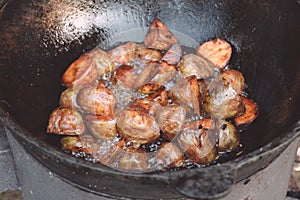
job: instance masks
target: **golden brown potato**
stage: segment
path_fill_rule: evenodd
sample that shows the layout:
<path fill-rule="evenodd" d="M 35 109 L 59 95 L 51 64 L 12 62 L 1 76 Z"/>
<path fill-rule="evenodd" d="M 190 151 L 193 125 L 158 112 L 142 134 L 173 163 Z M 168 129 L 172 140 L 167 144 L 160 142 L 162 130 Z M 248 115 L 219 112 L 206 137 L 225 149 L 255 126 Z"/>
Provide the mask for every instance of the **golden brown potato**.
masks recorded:
<path fill-rule="evenodd" d="M 237 93 L 238 94 L 242 94 L 245 88 L 245 81 L 244 77 L 241 72 L 238 71 L 233 69 L 228 69 L 230 70 L 226 70 L 221 73 L 222 78 L 227 80 L 227 81 L 231 86 Z"/>
<path fill-rule="evenodd" d="M 64 73 L 62 77 L 62 84 L 68 87 L 72 87 L 72 86 L 76 85 L 76 87 L 84 86 L 95 82 L 97 80 L 98 76 L 97 69 L 95 64 L 91 58 L 89 57 L 87 53 L 81 56 L 70 65 Z"/>
<path fill-rule="evenodd" d="M 141 73 L 139 73 L 135 79 L 134 86 L 134 88 L 138 88 L 145 84 L 149 83 L 150 81 L 154 76 L 156 73 L 157 69 L 156 65 L 158 64 L 155 62 L 151 62 L 147 64 L 146 64 L 142 70 Z"/>
<path fill-rule="evenodd" d="M 156 109 L 159 109 L 160 107 L 159 103 L 154 101 L 152 98 L 146 97 L 144 98 L 139 98 L 134 100 L 129 106 L 130 107 L 137 107 L 135 106 L 143 108 L 149 113 L 153 115 L 155 113 Z"/>
<path fill-rule="evenodd" d="M 120 136 L 124 138 L 126 141 L 131 142 L 136 146 L 153 142 L 157 140 L 159 138 L 160 134 L 160 130 L 158 125 L 153 116 L 150 114 L 143 108 L 135 106 L 136 107 L 133 106 L 121 111 L 119 118 L 117 120 L 117 129 Z"/>
<path fill-rule="evenodd" d="M 157 109 L 155 113 L 155 117 L 163 133 L 163 137 L 169 141 L 172 141 L 177 135 L 180 131 L 185 119 L 186 113 L 185 109 L 181 106 L 173 105 L 175 106 L 164 106 L 159 109 Z"/>
<path fill-rule="evenodd" d="M 233 124 L 224 120 L 220 120 L 218 123 L 218 150 L 222 152 L 229 151 L 236 149 L 239 146 L 240 142 L 240 138 L 237 130 Z"/>
<path fill-rule="evenodd" d="M 99 48 L 95 48 L 87 54 L 89 55 L 89 56 L 95 64 L 97 69 L 97 73 L 98 77 L 102 77 L 104 74 L 108 74 L 110 77 L 110 75 L 115 68 L 114 64 L 114 60 L 104 51 Z"/>
<path fill-rule="evenodd" d="M 230 58 L 232 53 L 232 49 L 230 44 L 224 40 L 220 39 L 221 38 L 216 38 L 216 39 L 208 41 L 204 43 L 197 48 L 197 55 L 200 55 L 204 57 L 210 61 L 213 65 L 219 69 L 223 69 L 229 61 Z"/>
<path fill-rule="evenodd" d="M 197 115 L 201 115 L 200 104 L 201 103 L 200 94 L 199 88 L 196 76 L 190 76 L 176 83 L 175 84 L 171 89 L 171 92 L 176 96 L 179 103 L 185 105 L 186 105 L 194 109 L 194 111 Z"/>
<path fill-rule="evenodd" d="M 123 150 L 119 158 L 118 165 L 119 168 L 128 171 L 137 171 L 142 172 L 149 171 L 151 168 L 148 162 L 149 162 L 150 157 L 149 157 L 148 153 L 140 149 L 131 148 L 127 148 L 124 152 Z"/>
<path fill-rule="evenodd" d="M 152 79 L 151 78 L 151 82 L 155 82 L 162 85 L 165 85 L 173 79 L 174 79 L 175 76 L 177 72 L 176 67 L 173 65 L 169 65 L 169 64 L 165 62 L 161 62 L 156 65 L 156 70 L 154 71 L 155 73 Z"/>
<path fill-rule="evenodd" d="M 85 122 L 87 126 L 93 135 L 101 140 L 115 139 L 117 136 L 116 120 L 115 118 L 98 116 L 92 115 L 89 115 L 85 116 Z"/>
<path fill-rule="evenodd" d="M 87 157 L 91 158 L 94 157 L 97 153 L 100 147 L 100 144 L 93 136 L 86 134 L 79 136 L 68 136 L 64 137 L 61 139 L 62 149 L 69 152 L 76 154 L 79 154 L 77 155 L 83 157 Z"/>
<path fill-rule="evenodd" d="M 199 142 L 202 153 L 202 155 L 206 155 L 203 157 L 201 155 L 200 159 L 201 157 L 200 161 L 205 164 L 208 164 L 214 162 L 217 158 L 216 140 L 217 140 L 215 130 L 206 130 L 204 128 L 202 134 L 201 132 L 199 138 Z"/>
<path fill-rule="evenodd" d="M 202 57 L 194 54 L 186 54 L 177 65 L 178 70 L 184 77 L 188 77 L 194 75 L 198 78 L 196 79 L 203 79 L 212 77 L 214 74 L 214 66 L 208 61 Z"/>
<path fill-rule="evenodd" d="M 208 86 L 204 98 L 202 102 L 202 107 L 208 114 L 214 118 L 221 119 L 225 119 L 232 118 L 238 116 L 243 113 L 244 113 L 245 108 L 243 103 L 240 97 L 227 81 L 219 76 L 218 75 Z"/>
<path fill-rule="evenodd" d="M 177 65 L 179 62 L 182 56 L 182 50 L 180 45 L 178 44 L 173 44 L 170 48 L 165 54 L 162 58 L 161 60 L 166 62 L 167 63 L 171 65 Z"/>
<path fill-rule="evenodd" d="M 176 167 L 176 168 L 184 166 L 184 158 L 183 154 L 177 145 L 171 142 L 167 142 L 162 145 L 157 152 L 155 158 L 155 164 L 154 164 L 156 169 L 163 169 L 169 167 Z"/>
<path fill-rule="evenodd" d="M 168 93 L 166 89 L 164 88 L 162 88 L 160 89 L 156 92 L 152 94 L 151 94 L 147 97 L 153 100 L 153 101 L 158 103 L 162 106 L 166 106 L 168 103 Z"/>
<path fill-rule="evenodd" d="M 62 149 L 66 151 L 70 152 L 78 157 L 88 158 L 87 159 L 96 163 L 100 163 L 111 167 L 115 167 L 118 160 L 119 155 L 123 149 L 126 143 L 122 140 L 117 141 L 113 140 L 100 141 L 96 139 L 93 136 L 86 134 L 79 136 L 67 136 L 61 139 Z"/>
<path fill-rule="evenodd" d="M 167 90 L 163 87 L 162 87 L 159 89 L 154 93 L 150 94 L 150 95 L 143 98 L 138 98 L 133 101 L 130 106 L 138 106 L 144 108 L 148 112 L 153 115 L 158 108 L 159 110 L 161 106 L 166 106 L 168 103 L 168 94 Z"/>
<path fill-rule="evenodd" d="M 191 129 L 189 130 L 185 130 L 180 134 L 178 138 L 178 142 L 182 151 L 191 161 L 200 164 L 209 164 L 215 161 L 217 157 L 216 142 L 216 135 L 214 131 L 213 130 L 199 129 L 195 130 Z"/>
<path fill-rule="evenodd" d="M 61 107 L 69 108 L 73 109 L 80 110 L 80 108 L 78 104 L 77 103 L 77 97 L 79 90 L 72 87 L 68 88 L 62 92 L 60 98 L 60 102 L 59 102 Z"/>
<path fill-rule="evenodd" d="M 82 116 L 76 111 L 70 108 L 64 108 L 60 107 L 52 111 L 49 118 L 47 128 L 47 132 L 62 135 L 80 135 L 84 133 L 85 131 L 85 127 Z"/>
<path fill-rule="evenodd" d="M 126 88 L 131 89 L 133 87 L 134 83 L 134 67 L 132 66 L 126 65 L 122 65 L 118 67 L 114 72 L 111 81 L 112 79 L 112 84 L 116 85 L 119 84 L 125 87 Z"/>
<path fill-rule="evenodd" d="M 164 86 L 154 82 L 149 83 L 145 84 L 137 89 L 138 92 L 142 94 L 148 94 L 146 95 L 152 94 L 164 88 Z"/>
<path fill-rule="evenodd" d="M 200 95 L 202 101 L 204 97 L 207 90 L 207 86 L 211 83 L 210 82 L 209 80 L 198 80 L 198 84 Z"/>
<path fill-rule="evenodd" d="M 200 119 L 202 120 L 198 120 L 187 123 L 182 126 L 182 129 L 185 130 L 185 129 L 189 130 L 206 129 L 214 129 L 215 127 L 215 121 L 211 119 Z"/>
<path fill-rule="evenodd" d="M 95 86 L 98 87 L 106 87 L 107 86 L 107 82 L 103 80 L 98 80 Z"/>
<path fill-rule="evenodd" d="M 135 52 L 137 47 L 137 44 L 132 42 L 129 42 L 122 45 L 116 47 L 108 52 L 108 54 L 114 62 L 115 64 L 115 66 L 126 65 L 131 65 L 131 63 L 133 60 L 135 56 Z"/>
<path fill-rule="evenodd" d="M 81 89 L 78 95 L 77 101 L 79 106 L 83 109 L 89 113 L 96 115 L 105 116 L 113 116 L 115 107 L 116 105 L 116 99 L 113 93 L 110 89 L 103 87 L 88 87 Z"/>
<path fill-rule="evenodd" d="M 138 45 L 136 51 L 136 56 L 142 61 L 150 62 L 155 61 L 159 61 L 162 59 L 162 55 L 163 56 L 161 51 L 149 48 L 148 48 L 144 45 Z"/>
<path fill-rule="evenodd" d="M 161 50 L 165 50 L 169 49 L 172 44 L 176 44 L 179 42 L 178 41 L 171 31 L 157 18 L 155 18 L 151 24 L 148 32 L 145 38 L 144 43 L 148 48 L 151 48 Z"/>
<path fill-rule="evenodd" d="M 234 122 L 236 126 L 247 125 L 254 121 L 257 118 L 259 110 L 258 105 L 252 100 L 245 97 L 241 96 L 241 98 L 245 107 L 245 112 L 241 115 L 235 118 L 234 117 Z"/>
<path fill-rule="evenodd" d="M 64 73 L 62 77 L 62 82 L 65 86 L 70 87 L 76 85 L 76 87 L 82 87 L 87 85 L 92 84 L 100 77 L 105 74 L 110 74 L 114 69 L 114 64 L 110 57 L 107 54 L 107 53 L 102 50 L 98 48 L 96 48 L 92 50 L 88 52 L 87 52 L 81 56 L 70 65 Z"/>

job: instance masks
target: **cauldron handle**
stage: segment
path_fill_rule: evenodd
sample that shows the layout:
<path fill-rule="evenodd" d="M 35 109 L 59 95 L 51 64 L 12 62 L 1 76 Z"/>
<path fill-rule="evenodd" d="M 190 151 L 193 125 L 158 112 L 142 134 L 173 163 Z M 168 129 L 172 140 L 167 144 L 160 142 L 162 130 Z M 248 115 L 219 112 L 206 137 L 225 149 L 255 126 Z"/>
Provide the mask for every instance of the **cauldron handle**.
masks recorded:
<path fill-rule="evenodd" d="M 184 170 L 174 173 L 174 172 L 170 174 L 170 184 L 172 184 L 175 189 L 183 195 L 190 198 L 201 199 L 215 199 L 220 198 L 226 196 L 229 192 L 232 185 L 235 184 L 236 176 L 236 168 L 229 164 L 219 164 L 204 168 L 197 168 L 188 170 Z"/>

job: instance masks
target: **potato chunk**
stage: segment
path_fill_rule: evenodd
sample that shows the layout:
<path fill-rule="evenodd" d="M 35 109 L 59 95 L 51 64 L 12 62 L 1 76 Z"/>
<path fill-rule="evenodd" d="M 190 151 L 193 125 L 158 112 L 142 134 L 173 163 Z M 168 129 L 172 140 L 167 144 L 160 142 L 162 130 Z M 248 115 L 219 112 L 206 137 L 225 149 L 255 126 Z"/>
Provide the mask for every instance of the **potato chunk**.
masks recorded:
<path fill-rule="evenodd" d="M 216 38 L 216 39 L 208 41 L 204 43 L 197 48 L 197 55 L 200 55 L 204 57 L 212 63 L 213 63 L 213 65 L 219 69 L 223 69 L 229 61 L 230 58 L 232 53 L 232 49 L 230 44 L 224 40 L 220 39 L 221 38 Z"/>
<path fill-rule="evenodd" d="M 82 116 L 81 117 L 80 113 L 72 109 L 60 107 L 52 111 L 52 113 L 51 113 L 48 121 L 47 132 L 62 135 L 80 135 L 84 133 L 85 131 L 85 127 Z"/>
<path fill-rule="evenodd" d="M 126 141 L 131 142 L 136 146 L 149 143 L 156 141 L 159 137 L 160 136 L 160 132 L 159 127 L 154 117 L 150 114 L 143 108 L 135 106 L 133 106 L 129 108 L 121 111 L 120 115 L 117 121 L 117 126 L 119 134 L 123 137 Z"/>
<path fill-rule="evenodd" d="M 173 140 L 181 130 L 181 126 L 183 125 L 185 119 L 186 113 L 185 109 L 181 106 L 173 105 L 175 106 L 166 106 L 162 107 L 156 111 L 155 116 L 160 127 L 163 133 L 163 137 L 169 141 Z"/>
<path fill-rule="evenodd" d="M 82 89 L 79 93 L 77 98 L 78 104 L 83 109 L 89 113 L 96 115 L 105 116 L 112 116 L 114 115 L 114 111 L 116 104 L 116 98 L 111 90 L 107 88 L 99 86 L 100 87 L 94 87 L 90 86 L 92 87 L 87 87 Z"/>
<path fill-rule="evenodd" d="M 148 32 L 145 38 L 144 42 L 147 47 L 160 50 L 165 50 L 169 49 L 172 44 L 176 44 L 179 42 L 178 41 L 171 31 L 157 18 L 155 18 L 151 24 Z"/>

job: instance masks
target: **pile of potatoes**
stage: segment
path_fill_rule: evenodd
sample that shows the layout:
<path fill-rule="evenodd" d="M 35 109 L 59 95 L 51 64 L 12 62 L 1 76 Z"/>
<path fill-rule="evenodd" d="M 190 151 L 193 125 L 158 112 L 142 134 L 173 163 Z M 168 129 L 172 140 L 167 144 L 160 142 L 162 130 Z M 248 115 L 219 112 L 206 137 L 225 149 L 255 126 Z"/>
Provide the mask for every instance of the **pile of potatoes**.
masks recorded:
<path fill-rule="evenodd" d="M 183 54 L 183 48 L 173 34 L 159 19 L 155 18 L 151 25 L 143 43 L 127 42 L 108 51 L 103 50 L 97 47 L 83 54 L 68 67 L 62 77 L 62 83 L 67 89 L 61 93 L 59 106 L 50 113 L 47 129 L 48 133 L 63 135 L 61 141 L 63 150 L 70 152 L 74 155 L 121 170 L 138 171 L 148 171 L 186 167 L 192 163 L 197 165 L 204 166 L 214 163 L 222 153 L 232 151 L 240 147 L 240 140 L 238 128 L 252 123 L 258 115 L 258 105 L 246 96 L 245 89 L 245 80 L 241 72 L 227 67 L 232 53 L 231 45 L 223 39 L 217 38 L 203 43 L 192 53 Z"/>

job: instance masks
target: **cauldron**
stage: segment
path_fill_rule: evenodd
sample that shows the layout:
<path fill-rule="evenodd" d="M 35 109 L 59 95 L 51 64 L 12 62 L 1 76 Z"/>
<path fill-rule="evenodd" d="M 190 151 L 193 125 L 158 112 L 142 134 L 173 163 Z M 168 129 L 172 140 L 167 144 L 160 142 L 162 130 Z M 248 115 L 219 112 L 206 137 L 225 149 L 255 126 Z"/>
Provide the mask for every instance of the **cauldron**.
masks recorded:
<path fill-rule="evenodd" d="M 263 1 L 205 0 L 144 1 L 97 0 L 59 1 L 10 0 L 2 2 L 0 17 L 0 120 L 13 134 L 18 141 L 39 161 L 67 181 L 87 191 L 111 197 L 150 198 L 215 198 L 225 195 L 233 184 L 247 177 L 265 167 L 285 149 L 299 136 L 300 102 L 300 28 L 299 24 L 300 14 L 300 3 L 295 0 L 287 1 L 281 0 L 275 1 L 267 0 Z M 58 103 L 58 98 L 64 87 L 60 84 L 62 75 L 70 63 L 83 53 L 97 46 L 106 50 L 121 42 L 129 41 L 142 42 L 150 24 L 154 17 L 159 17 L 184 45 L 194 47 L 212 38 L 221 37 L 233 45 L 233 55 L 230 61 L 231 67 L 239 70 L 244 74 L 249 92 L 260 108 L 260 114 L 254 123 L 241 133 L 241 142 L 243 146 L 243 153 L 237 157 L 229 157 L 216 164 L 209 167 L 160 172 L 140 173 L 123 172 L 73 157 L 60 149 L 59 142 L 60 138 L 46 133 L 46 126 L 49 115 Z M 91 189 L 88 185 L 98 185 Z"/>

